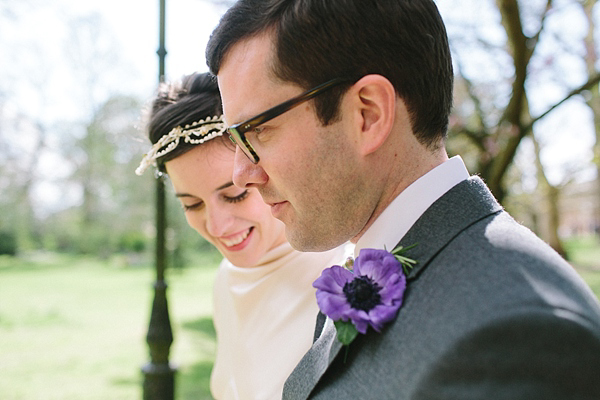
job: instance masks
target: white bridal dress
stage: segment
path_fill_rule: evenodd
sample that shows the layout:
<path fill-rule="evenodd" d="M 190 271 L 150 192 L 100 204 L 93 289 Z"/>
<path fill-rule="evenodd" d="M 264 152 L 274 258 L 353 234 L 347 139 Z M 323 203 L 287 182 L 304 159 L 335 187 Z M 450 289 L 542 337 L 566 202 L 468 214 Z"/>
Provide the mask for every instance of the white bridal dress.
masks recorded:
<path fill-rule="evenodd" d="M 344 262 L 347 246 L 320 253 L 305 253 L 296 251 L 286 242 L 266 254 L 256 268 L 238 268 L 225 259 L 220 264 L 214 286 L 214 323 L 217 334 L 217 354 L 211 377 L 211 391 L 216 400 L 240 399 L 261 400 L 281 399 L 284 382 L 305 353 L 311 347 L 318 307 L 312 282 L 320 276 L 322 270 L 335 264 L 340 265 Z"/>

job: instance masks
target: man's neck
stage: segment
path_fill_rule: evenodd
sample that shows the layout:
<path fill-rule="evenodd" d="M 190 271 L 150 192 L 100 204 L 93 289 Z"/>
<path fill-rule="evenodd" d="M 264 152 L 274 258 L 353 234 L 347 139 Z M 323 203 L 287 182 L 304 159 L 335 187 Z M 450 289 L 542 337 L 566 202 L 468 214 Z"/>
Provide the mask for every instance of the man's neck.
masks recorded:
<path fill-rule="evenodd" d="M 448 191 L 461 182 L 469 178 L 469 174 L 461 158 L 457 156 L 439 165 L 415 181 L 398 195 L 381 213 L 355 244 L 355 256 L 359 253 L 362 248 L 383 248 L 392 249 L 404 236 L 421 216 L 426 212 L 428 208 Z"/>
<path fill-rule="evenodd" d="M 432 153 L 427 154 L 414 162 L 410 166 L 405 165 L 397 171 L 392 172 L 389 177 L 389 183 L 383 191 L 379 201 L 374 208 L 370 218 L 360 232 L 354 237 L 350 241 L 355 244 L 377 219 L 396 197 L 417 180 L 429 172 L 449 159 L 445 150 L 442 146 L 441 148 Z"/>

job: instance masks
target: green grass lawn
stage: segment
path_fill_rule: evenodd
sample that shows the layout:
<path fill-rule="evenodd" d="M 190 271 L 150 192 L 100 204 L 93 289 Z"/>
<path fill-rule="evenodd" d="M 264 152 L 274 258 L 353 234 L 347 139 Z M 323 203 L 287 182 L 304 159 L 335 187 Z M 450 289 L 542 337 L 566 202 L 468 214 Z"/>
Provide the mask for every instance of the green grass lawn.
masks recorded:
<path fill-rule="evenodd" d="M 581 269 L 600 269 L 600 238 L 597 236 L 585 236 L 583 237 L 572 238 L 564 241 L 564 246 L 569 258 L 569 260 L 572 264 Z"/>
<path fill-rule="evenodd" d="M 123 267 L 118 258 L 107 262 L 87 258 L 50 254 L 40 254 L 23 258 L 0 257 L 0 400 L 96 400 L 141 399 L 142 366 L 149 361 L 148 350 L 145 340 L 153 295 L 154 270 L 149 267 Z M 176 381 L 176 400 L 211 399 L 208 386 L 215 348 L 215 335 L 211 317 L 212 301 L 212 284 L 219 259 L 218 253 L 197 256 L 189 263 L 195 266 L 180 270 L 171 270 L 167 273 L 169 310 L 175 339 L 170 358 L 177 368 Z M 600 298 L 600 243 L 589 241 L 567 242 L 573 264 Z"/>
<path fill-rule="evenodd" d="M 88 259 L 48 254 L 34 259 L 0 258 L 0 398 L 4 400 L 68 400 L 141 399 L 142 366 L 149 361 L 148 348 L 145 340 L 153 295 L 152 285 L 155 278 L 153 269 L 146 267 L 118 267 L 116 262 L 109 263 Z M 218 258 L 212 255 L 204 259 L 195 259 L 195 265 L 206 265 L 172 272 L 167 275 L 169 308 L 175 341 L 171 349 L 171 360 L 178 369 L 176 377 L 177 399 L 210 399 L 208 380 L 214 356 L 215 338 L 211 315 L 212 302 L 211 291 Z"/>
<path fill-rule="evenodd" d="M 564 245 L 569 257 L 570 262 L 576 269 L 594 292 L 599 299 L 600 297 L 600 238 L 596 236 L 585 236 L 587 237 L 572 238 L 564 241 Z"/>

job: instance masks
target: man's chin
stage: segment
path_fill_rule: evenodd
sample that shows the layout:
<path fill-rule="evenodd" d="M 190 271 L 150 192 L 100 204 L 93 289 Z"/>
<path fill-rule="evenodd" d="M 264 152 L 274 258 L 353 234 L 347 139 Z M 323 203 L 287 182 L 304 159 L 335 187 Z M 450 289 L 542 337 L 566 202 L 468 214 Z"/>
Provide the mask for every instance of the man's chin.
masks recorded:
<path fill-rule="evenodd" d="M 320 235 L 314 232 L 310 232 L 306 230 L 302 230 L 287 223 L 285 225 L 285 232 L 286 238 L 293 248 L 299 251 L 306 252 L 323 252 L 332 249 L 345 242 L 345 240 L 338 241 L 327 235 Z"/>

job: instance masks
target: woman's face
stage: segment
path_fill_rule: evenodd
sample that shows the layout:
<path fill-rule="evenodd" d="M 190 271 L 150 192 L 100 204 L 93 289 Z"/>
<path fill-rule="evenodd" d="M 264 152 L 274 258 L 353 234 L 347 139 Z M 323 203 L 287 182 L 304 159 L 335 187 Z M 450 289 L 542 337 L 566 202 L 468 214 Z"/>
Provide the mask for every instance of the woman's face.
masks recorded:
<path fill-rule="evenodd" d="M 232 179 L 234 152 L 221 143 L 218 139 L 199 146 L 167 162 L 165 166 L 178 198 L 182 204 L 188 224 L 207 240 L 219 249 L 222 255 L 235 265 L 241 267 L 255 267 L 264 254 L 285 241 L 285 232 L 283 223 L 272 216 L 269 206 L 265 204 L 256 188 L 241 189 L 233 185 Z"/>

